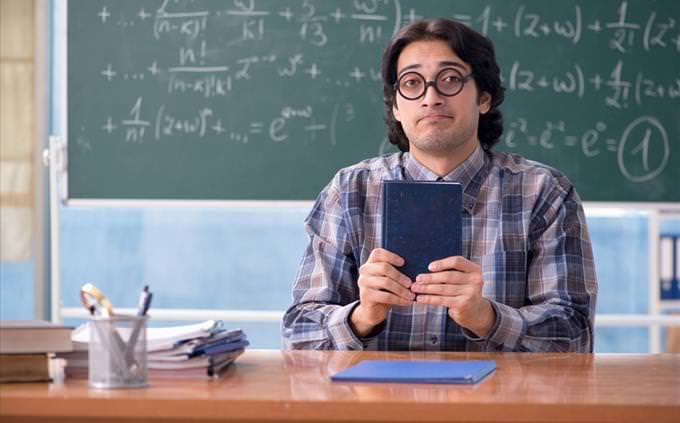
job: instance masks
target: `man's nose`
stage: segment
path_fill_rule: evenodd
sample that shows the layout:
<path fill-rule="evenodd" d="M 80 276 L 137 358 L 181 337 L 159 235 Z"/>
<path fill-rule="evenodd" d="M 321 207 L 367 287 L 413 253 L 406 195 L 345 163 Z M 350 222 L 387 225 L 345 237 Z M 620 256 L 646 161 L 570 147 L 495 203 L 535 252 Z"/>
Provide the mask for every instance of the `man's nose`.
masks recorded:
<path fill-rule="evenodd" d="M 443 97 L 436 89 L 433 81 L 429 81 L 426 85 L 425 89 L 425 93 L 423 97 L 422 96 L 421 106 L 425 107 L 429 107 L 443 104 Z"/>

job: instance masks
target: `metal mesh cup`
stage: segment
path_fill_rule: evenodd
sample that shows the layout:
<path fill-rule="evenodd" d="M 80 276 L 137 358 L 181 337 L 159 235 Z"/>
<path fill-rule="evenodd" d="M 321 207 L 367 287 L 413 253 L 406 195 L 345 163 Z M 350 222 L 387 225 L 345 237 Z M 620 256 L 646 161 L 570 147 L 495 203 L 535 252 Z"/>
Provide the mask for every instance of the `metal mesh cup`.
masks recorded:
<path fill-rule="evenodd" d="M 130 388 L 147 386 L 147 366 L 146 331 L 148 316 L 116 315 L 112 317 L 93 317 L 90 323 L 89 366 L 89 386 L 97 388 Z"/>

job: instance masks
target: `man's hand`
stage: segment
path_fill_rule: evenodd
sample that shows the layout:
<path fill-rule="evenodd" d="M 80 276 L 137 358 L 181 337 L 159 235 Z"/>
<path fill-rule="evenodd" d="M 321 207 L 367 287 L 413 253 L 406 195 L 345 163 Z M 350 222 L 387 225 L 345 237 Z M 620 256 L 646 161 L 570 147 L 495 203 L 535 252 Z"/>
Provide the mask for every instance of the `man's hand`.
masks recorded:
<path fill-rule="evenodd" d="M 401 273 L 395 268 L 403 265 L 404 261 L 401 257 L 382 248 L 377 248 L 372 251 L 366 263 L 360 267 L 358 283 L 360 296 L 360 303 L 353 311 L 350 317 L 350 321 L 357 336 L 362 337 L 368 335 L 374 327 L 384 321 L 390 306 L 395 305 L 407 306 L 413 303 L 415 296 L 409 289 L 412 283 L 410 279 Z"/>
<path fill-rule="evenodd" d="M 490 301 L 482 296 L 483 279 L 480 266 L 460 256 L 453 256 L 430 263 L 428 268 L 432 273 L 418 275 L 415 282 L 411 287 L 411 291 L 417 295 L 416 302 L 421 303 L 448 307 L 448 315 L 459 325 L 471 331 L 479 337 L 485 337 L 494 325 L 496 316 Z"/>

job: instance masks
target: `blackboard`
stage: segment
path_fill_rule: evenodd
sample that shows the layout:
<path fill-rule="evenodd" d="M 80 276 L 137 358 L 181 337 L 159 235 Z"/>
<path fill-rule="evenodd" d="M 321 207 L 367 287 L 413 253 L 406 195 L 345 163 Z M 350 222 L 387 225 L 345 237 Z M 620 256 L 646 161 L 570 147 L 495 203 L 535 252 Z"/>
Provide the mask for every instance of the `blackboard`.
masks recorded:
<path fill-rule="evenodd" d="M 70 0 L 67 7 L 68 189 L 70 199 L 281 200 L 312 200 L 338 169 L 374 155 L 395 151 L 386 141 L 379 70 L 382 49 L 398 27 L 420 17 L 447 17 L 459 20 L 489 36 L 495 43 L 507 92 L 504 106 L 505 130 L 498 147 L 555 166 L 568 175 L 585 201 L 650 202 L 680 202 L 680 4 L 675 0 L 524 1 L 306 0 L 163 1 L 159 0 Z"/>

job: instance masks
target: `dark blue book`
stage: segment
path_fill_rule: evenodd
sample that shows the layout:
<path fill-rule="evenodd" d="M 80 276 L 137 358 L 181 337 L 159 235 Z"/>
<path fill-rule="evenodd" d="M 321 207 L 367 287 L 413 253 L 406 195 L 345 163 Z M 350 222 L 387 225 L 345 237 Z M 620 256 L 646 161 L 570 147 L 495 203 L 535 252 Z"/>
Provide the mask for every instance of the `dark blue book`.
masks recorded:
<path fill-rule="evenodd" d="M 383 216 L 382 227 L 382 247 L 402 257 L 406 262 L 399 270 L 414 281 L 418 274 L 428 273 L 428 265 L 433 261 L 451 256 L 462 255 L 462 187 L 459 183 L 445 182 L 410 181 L 382 181 Z"/>
<path fill-rule="evenodd" d="M 388 360 L 384 361 L 366 360 L 331 376 L 331 380 L 338 381 L 408 383 L 466 384 L 475 384 L 491 373 L 497 368 L 494 360 L 478 360 L 464 361 L 456 360 L 434 361 L 420 361 Z"/>

